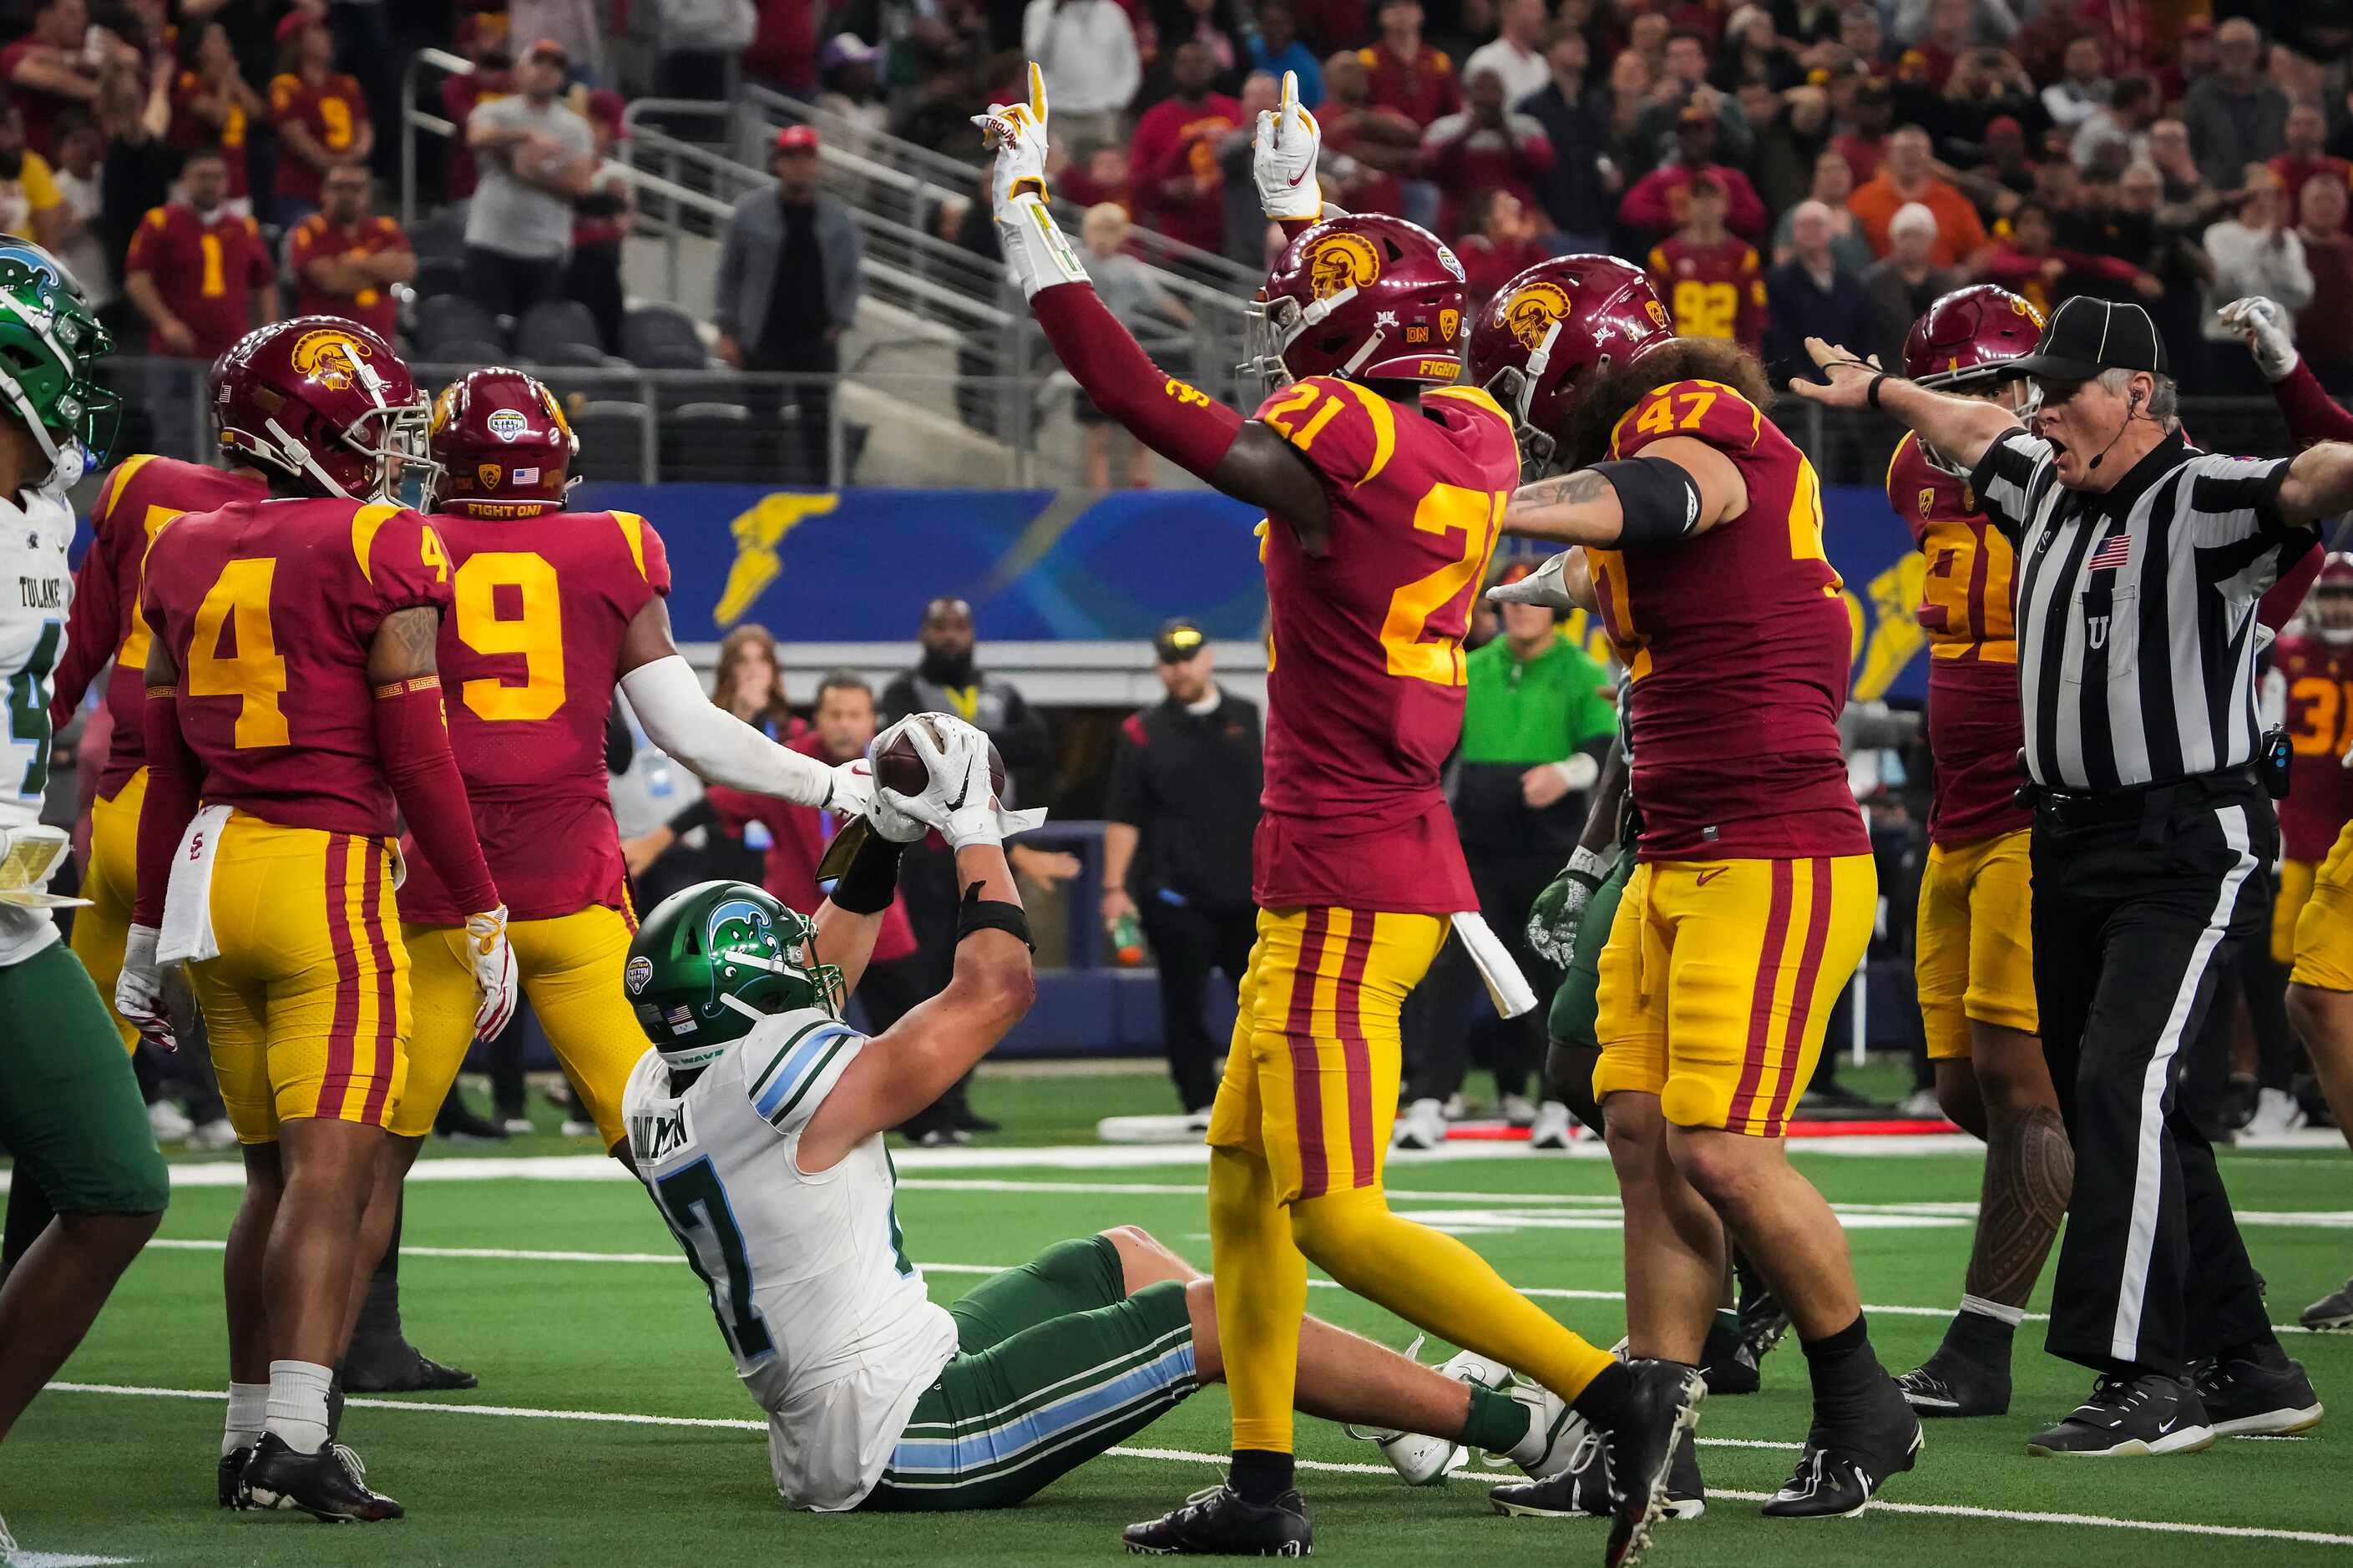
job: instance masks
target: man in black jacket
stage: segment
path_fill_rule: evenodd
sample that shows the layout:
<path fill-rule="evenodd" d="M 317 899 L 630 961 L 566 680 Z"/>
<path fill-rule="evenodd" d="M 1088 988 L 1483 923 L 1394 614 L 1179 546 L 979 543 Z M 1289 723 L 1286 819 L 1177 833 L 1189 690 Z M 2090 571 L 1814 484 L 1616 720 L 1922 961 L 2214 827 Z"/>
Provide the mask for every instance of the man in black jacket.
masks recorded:
<path fill-rule="evenodd" d="M 1262 775 L 1260 710 L 1215 684 L 1208 642 L 1196 623 L 1179 618 L 1163 625 L 1154 643 L 1166 700 L 1124 720 L 1115 758 L 1107 816 L 1102 916 L 1108 928 L 1129 917 L 1138 921 L 1156 959 L 1168 1068 L 1187 1116 L 1205 1124 L 1218 1086 L 1213 1065 L 1219 1049 L 1204 1021 L 1207 981 L 1214 966 L 1229 987 L 1240 984 L 1255 935 L 1251 850 Z"/>

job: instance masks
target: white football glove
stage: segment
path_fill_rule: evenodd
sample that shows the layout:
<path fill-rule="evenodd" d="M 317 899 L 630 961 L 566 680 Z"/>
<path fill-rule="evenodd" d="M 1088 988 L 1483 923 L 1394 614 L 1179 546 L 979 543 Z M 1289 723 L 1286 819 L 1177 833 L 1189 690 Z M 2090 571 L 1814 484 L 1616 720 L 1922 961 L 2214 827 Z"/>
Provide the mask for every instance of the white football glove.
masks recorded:
<path fill-rule="evenodd" d="M 1323 203 L 1316 172 L 1321 142 L 1320 126 L 1313 114 L 1299 102 L 1296 72 L 1284 72 L 1278 108 L 1258 112 L 1253 139 L 1251 170 L 1265 216 L 1278 222 L 1313 222 L 1322 216 Z"/>
<path fill-rule="evenodd" d="M 474 1038 L 488 1041 L 501 1033 L 514 1016 L 518 994 L 518 974 L 507 931 L 508 909 L 502 903 L 490 910 L 468 916 L 465 924 L 468 955 L 478 989 L 478 1005 L 474 1022 Z"/>
<path fill-rule="evenodd" d="M 869 803 L 863 813 L 873 831 L 891 842 L 908 845 L 925 837 L 933 826 L 924 819 L 909 814 L 895 804 L 896 793 L 877 787 L 871 776 L 873 763 L 906 729 L 914 724 L 915 716 L 910 715 L 877 733 L 870 742 L 867 753 Z"/>
<path fill-rule="evenodd" d="M 1565 551 L 1548 559 L 1536 570 L 1519 581 L 1488 589 L 1485 596 L 1492 602 L 1534 604 L 1563 614 L 1581 607 L 1569 593 L 1564 572 L 1573 552 Z"/>
<path fill-rule="evenodd" d="M 1049 146 L 1047 95 L 1041 70 L 1033 61 L 1029 67 L 1029 98 L 1028 104 L 992 104 L 987 113 L 970 118 L 983 131 L 985 145 L 996 152 L 992 180 L 993 212 L 1008 275 L 1020 284 L 1026 300 L 1042 288 L 1088 279 L 1082 264 L 1055 224 L 1048 206 L 1045 165 Z"/>
<path fill-rule="evenodd" d="M 176 1039 L 165 994 L 162 971 L 156 960 L 159 932 L 156 927 L 134 924 L 129 928 L 114 999 L 115 1011 L 132 1026 L 143 1041 L 163 1050 L 176 1051 Z"/>
<path fill-rule="evenodd" d="M 989 773 L 987 737 L 976 728 L 951 715 L 930 714 L 928 723 L 911 723 L 904 733 L 928 770 L 929 781 L 922 794 L 911 797 L 886 787 L 878 794 L 907 815 L 940 830 L 954 850 L 978 844 L 1001 844 L 1004 835 Z"/>
<path fill-rule="evenodd" d="M 2217 319 L 2221 324 L 2238 332 L 2249 347 L 2258 369 L 2268 382 L 2277 383 L 2294 371 L 2298 356 L 2291 339 L 2287 314 L 2278 303 L 2261 296 L 2249 296 L 2231 302 L 2218 310 Z"/>
<path fill-rule="evenodd" d="M 865 816 L 871 813 L 875 799 L 871 764 L 866 757 L 861 756 L 834 766 L 830 771 L 830 785 L 824 809 L 846 816 Z"/>

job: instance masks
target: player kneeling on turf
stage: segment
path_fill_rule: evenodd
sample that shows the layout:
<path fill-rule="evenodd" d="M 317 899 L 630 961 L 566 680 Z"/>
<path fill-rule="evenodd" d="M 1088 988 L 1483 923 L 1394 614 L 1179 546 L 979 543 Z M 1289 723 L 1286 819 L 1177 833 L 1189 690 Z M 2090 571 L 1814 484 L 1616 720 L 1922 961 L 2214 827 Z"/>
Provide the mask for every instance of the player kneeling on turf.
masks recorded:
<path fill-rule="evenodd" d="M 956 719 L 921 714 L 876 737 L 870 757 L 909 733 L 930 774 L 920 795 L 880 790 L 867 839 L 813 919 L 741 882 L 711 882 L 676 893 L 650 913 L 633 942 L 624 985 L 654 1048 L 635 1068 L 623 1100 L 635 1164 L 707 1289 L 740 1377 L 768 1415 L 772 1471 L 785 1499 L 818 1511 L 1009 1507 L 1133 1434 L 1222 1372 L 1211 1283 L 1142 1231 L 1129 1226 L 1057 1245 L 944 1309 L 932 1303 L 894 1215 L 895 1176 L 881 1136 L 978 1061 L 1026 1012 L 1033 991 L 1027 920 L 1001 845 L 1009 823 L 990 792 L 986 737 Z M 1502 1453 L 1539 1476 L 1568 1462 L 1567 1407 L 1543 1390 L 1474 1387 L 1311 1318 L 1301 1335 L 1298 1408 L 1330 1419 L 1417 1431 Z M 871 1039 L 840 1021 L 894 889 L 902 845 L 934 827 L 949 839 L 964 888 L 954 973 L 948 988 Z"/>

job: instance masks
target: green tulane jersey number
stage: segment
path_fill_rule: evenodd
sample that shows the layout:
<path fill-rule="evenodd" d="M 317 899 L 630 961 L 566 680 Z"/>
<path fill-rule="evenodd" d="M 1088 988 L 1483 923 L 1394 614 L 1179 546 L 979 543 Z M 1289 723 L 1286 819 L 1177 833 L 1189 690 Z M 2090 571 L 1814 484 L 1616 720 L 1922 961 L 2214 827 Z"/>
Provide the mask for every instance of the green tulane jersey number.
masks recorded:
<path fill-rule="evenodd" d="M 797 1158 L 802 1131 L 868 1039 L 828 1014 L 810 1008 L 767 1018 L 706 1068 L 682 1094 L 672 1092 L 670 1068 L 650 1049 L 634 1069 L 622 1102 L 633 1157 L 659 1207 L 702 1282 L 740 1378 L 770 1418 L 771 1462 L 779 1491 L 790 1501 L 822 1510 L 852 1508 L 875 1485 L 917 1399 L 957 1349 L 954 1320 L 928 1299 L 923 1279 L 908 1258 L 894 1211 L 895 1176 L 881 1135 L 871 1136 L 828 1170 L 805 1173 Z"/>

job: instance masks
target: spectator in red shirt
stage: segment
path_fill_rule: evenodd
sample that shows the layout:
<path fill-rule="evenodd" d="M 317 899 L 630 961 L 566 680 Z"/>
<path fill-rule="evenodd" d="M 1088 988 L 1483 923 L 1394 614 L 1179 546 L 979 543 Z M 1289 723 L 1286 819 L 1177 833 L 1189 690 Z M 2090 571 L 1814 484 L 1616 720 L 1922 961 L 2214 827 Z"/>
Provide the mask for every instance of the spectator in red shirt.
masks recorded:
<path fill-rule="evenodd" d="M 1478 191 L 1466 205 L 1466 217 L 1471 227 L 1454 242 L 1466 276 L 1466 302 L 1474 309 L 1520 272 L 1544 259 L 1550 254 L 1538 237 L 1538 226 L 1529 207 L 1508 189 L 1491 187 Z"/>
<path fill-rule="evenodd" d="M 2291 108 L 2284 123 L 2285 149 L 2269 160 L 2269 167 L 2279 178 L 2284 191 L 2299 195 L 2314 177 L 2324 177 L 2343 189 L 2353 191 L 2353 163 L 2322 152 L 2327 133 L 2327 121 L 2319 107 L 2306 102 Z"/>
<path fill-rule="evenodd" d="M 1315 111 L 1324 132 L 1323 147 L 1334 155 L 1327 181 L 1333 201 L 1348 211 L 1375 211 L 1401 216 L 1405 208 L 1401 174 L 1410 172 L 1419 156 L 1421 129 L 1403 113 L 1370 102 L 1370 71 L 1357 51 L 1341 51 L 1324 60 L 1323 73 L 1327 97 Z"/>
<path fill-rule="evenodd" d="M 252 214 L 246 153 L 250 127 L 268 113 L 263 100 L 244 79 L 226 28 L 217 23 L 205 23 L 182 30 L 178 42 L 179 67 L 172 91 L 173 112 L 167 140 L 179 149 L 210 148 L 222 155 L 227 174 L 226 200 L 231 211 L 244 216 Z"/>
<path fill-rule="evenodd" d="M 2104 294 L 2116 286 L 2129 287 L 2146 300 L 2160 299 L 2165 291 L 2161 281 L 2132 262 L 2117 258 L 2057 248 L 2053 245 L 2053 215 L 2038 201 L 2027 201 L 2016 208 L 2007 221 L 2009 233 L 1995 244 L 1982 268 L 1985 279 L 2025 298 L 2046 317 L 2061 300 L 2077 292 Z"/>
<path fill-rule="evenodd" d="M 53 153 L 52 126 L 58 115 L 69 107 L 89 105 L 96 100 L 100 71 L 111 57 L 136 64 L 138 52 L 108 32 L 91 35 L 85 0 L 46 0 L 33 13 L 30 31 L 0 51 L 0 76 L 24 116 L 27 145 L 47 159 Z"/>
<path fill-rule="evenodd" d="M 1754 246 L 1729 232 L 1725 225 L 1726 192 L 1714 176 L 1702 172 L 1685 183 L 1686 216 L 1676 231 L 1650 251 L 1649 268 L 1654 287 L 1668 306 L 1678 335 L 1735 341 L 1752 353 L 1761 353 L 1767 310 L 1760 258 Z"/>
<path fill-rule="evenodd" d="M 1540 121 L 1532 115 L 1511 113 L 1505 105 L 1504 80 L 1496 71 L 1483 67 L 1467 84 L 1465 109 L 1433 121 L 1424 135 L 1420 171 L 1440 192 L 1440 233 L 1456 233 L 1464 205 L 1457 193 L 1473 193 L 1490 187 L 1506 189 L 1525 206 L 1537 203 L 1536 182 L 1553 164 L 1554 151 Z"/>
<path fill-rule="evenodd" d="M 1241 109 L 1234 99 L 1210 89 L 1217 68 L 1207 47 L 1190 40 L 1177 47 L 1170 65 L 1175 94 L 1145 111 L 1138 121 L 1131 142 L 1130 162 L 1152 223 L 1170 237 L 1215 253 L 1222 248 L 1224 226 L 1223 177 L 1216 153 L 1223 135 L 1241 123 Z"/>
<path fill-rule="evenodd" d="M 275 183 L 277 221 L 290 227 L 321 205 L 323 175 L 339 167 L 365 164 L 373 151 L 375 137 L 362 87 L 354 77 L 336 71 L 333 37 L 324 22 L 309 13 L 295 10 L 278 25 L 280 71 L 269 84 L 269 111 L 279 137 Z"/>
<path fill-rule="evenodd" d="M 1461 107 L 1460 87 L 1450 57 L 1422 40 L 1423 9 L 1419 0 L 1383 0 L 1378 12 L 1380 36 L 1372 46 L 1357 53 L 1370 74 L 1370 101 L 1377 106 L 1395 110 L 1422 129 Z"/>
<path fill-rule="evenodd" d="M 2309 179 L 2299 190 L 2299 237 L 2314 285 L 2314 303 L 2296 314 L 2295 337 L 2298 346 L 2326 389 L 2341 401 L 2353 395 L 2353 234 L 2348 233 L 2348 211 L 2353 205 L 2345 181 L 2322 174 Z"/>
<path fill-rule="evenodd" d="M 227 165 L 218 148 L 201 148 L 187 156 L 181 174 L 183 199 L 151 210 L 134 233 L 125 262 L 124 291 L 150 326 L 150 354 L 211 361 L 253 327 L 277 319 L 273 264 L 252 217 L 231 211 L 227 202 Z"/>
<path fill-rule="evenodd" d="M 363 164 L 345 164 L 328 171 L 322 192 L 324 205 L 295 226 L 289 239 L 288 265 L 297 282 L 296 312 L 341 316 L 368 326 L 389 342 L 395 340 L 397 315 L 390 287 L 414 279 L 417 266 L 408 240 L 393 218 L 368 214 L 373 177 Z"/>
<path fill-rule="evenodd" d="M 1075 162 L 1059 174 L 1058 192 L 1083 209 L 1109 203 L 1119 206 L 1133 218 L 1138 206 L 1126 148 L 1113 143 L 1082 151 L 1082 162 Z"/>
<path fill-rule="evenodd" d="M 1877 176 L 1893 121 L 1894 102 L 1892 90 L 1884 80 L 1865 79 L 1853 88 L 1849 115 L 1830 143 L 1846 158 L 1852 177 L 1858 187 Z"/>
<path fill-rule="evenodd" d="M 1698 174 L 1710 175 L 1726 199 L 1728 226 L 1746 239 L 1760 240 L 1764 237 L 1766 216 L 1762 202 L 1745 174 L 1713 161 L 1716 139 L 1716 119 L 1704 109 L 1692 104 L 1678 117 L 1676 157 L 1639 180 L 1620 204 L 1620 220 L 1645 239 L 1655 240 L 1680 227 L 1686 218 L 1686 184 Z"/>

